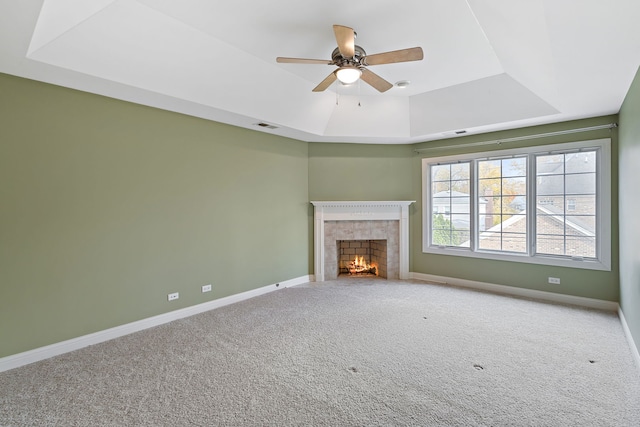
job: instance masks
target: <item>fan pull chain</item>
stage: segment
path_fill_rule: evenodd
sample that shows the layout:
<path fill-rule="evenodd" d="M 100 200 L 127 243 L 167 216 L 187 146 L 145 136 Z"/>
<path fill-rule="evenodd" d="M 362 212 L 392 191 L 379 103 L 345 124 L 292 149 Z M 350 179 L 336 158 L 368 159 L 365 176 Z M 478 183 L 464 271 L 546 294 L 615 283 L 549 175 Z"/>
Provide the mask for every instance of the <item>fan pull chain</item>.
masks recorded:
<path fill-rule="evenodd" d="M 359 78 L 358 83 L 358 107 L 361 107 L 361 81 Z"/>

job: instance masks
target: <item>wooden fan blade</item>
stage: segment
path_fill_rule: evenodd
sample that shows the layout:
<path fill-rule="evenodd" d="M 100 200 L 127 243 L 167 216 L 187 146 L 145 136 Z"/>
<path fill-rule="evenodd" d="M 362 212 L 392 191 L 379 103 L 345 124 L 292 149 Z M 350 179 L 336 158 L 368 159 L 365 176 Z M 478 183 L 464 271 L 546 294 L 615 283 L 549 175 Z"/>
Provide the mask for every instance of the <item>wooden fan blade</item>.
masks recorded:
<path fill-rule="evenodd" d="M 335 72 L 334 72 L 329 75 L 319 84 L 311 91 L 315 92 L 320 92 L 326 90 L 337 78 Z"/>
<path fill-rule="evenodd" d="M 364 64 L 368 66 L 375 65 L 422 60 L 424 57 L 422 47 L 411 48 L 388 52 L 370 55 L 363 58 Z"/>
<path fill-rule="evenodd" d="M 311 64 L 322 64 L 331 65 L 333 62 L 330 60 L 311 59 L 299 58 L 276 57 L 276 62 L 281 63 L 288 63 Z"/>
<path fill-rule="evenodd" d="M 381 77 L 365 68 L 361 68 L 362 74 L 360 78 L 380 92 L 384 92 L 388 90 L 393 87 L 393 85 Z"/>
<path fill-rule="evenodd" d="M 339 25 L 334 25 L 333 27 L 335 36 L 340 54 L 344 57 L 348 59 L 352 58 L 355 54 L 355 34 L 352 28 Z"/>

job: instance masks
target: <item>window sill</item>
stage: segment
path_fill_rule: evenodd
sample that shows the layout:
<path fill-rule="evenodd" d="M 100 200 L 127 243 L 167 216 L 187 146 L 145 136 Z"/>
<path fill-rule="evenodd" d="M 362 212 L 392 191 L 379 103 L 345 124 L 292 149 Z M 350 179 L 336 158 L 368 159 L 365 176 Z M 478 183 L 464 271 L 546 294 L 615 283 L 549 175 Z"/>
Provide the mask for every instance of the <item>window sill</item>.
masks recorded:
<path fill-rule="evenodd" d="M 482 259 L 496 261 L 500 261 L 515 262 L 533 264 L 581 269 L 605 271 L 611 271 L 610 263 L 594 260 L 585 260 L 579 261 L 577 260 L 538 255 L 539 256 L 530 256 L 523 254 L 515 254 L 495 253 L 479 251 L 473 252 L 466 248 L 460 248 L 448 247 L 446 248 L 432 247 L 423 248 L 422 253 Z"/>

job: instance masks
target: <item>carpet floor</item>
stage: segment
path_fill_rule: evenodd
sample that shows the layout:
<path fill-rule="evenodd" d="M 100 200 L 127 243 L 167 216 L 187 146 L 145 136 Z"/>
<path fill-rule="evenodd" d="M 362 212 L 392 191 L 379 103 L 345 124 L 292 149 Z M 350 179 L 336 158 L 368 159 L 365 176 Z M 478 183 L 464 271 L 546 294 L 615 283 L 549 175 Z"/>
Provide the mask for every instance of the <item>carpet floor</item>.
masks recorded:
<path fill-rule="evenodd" d="M 640 426 L 640 377 L 616 313 L 541 302 L 415 281 L 358 280 L 346 279 L 287 288 L 16 369 L 0 374 L 0 426 L 15 426 Z"/>

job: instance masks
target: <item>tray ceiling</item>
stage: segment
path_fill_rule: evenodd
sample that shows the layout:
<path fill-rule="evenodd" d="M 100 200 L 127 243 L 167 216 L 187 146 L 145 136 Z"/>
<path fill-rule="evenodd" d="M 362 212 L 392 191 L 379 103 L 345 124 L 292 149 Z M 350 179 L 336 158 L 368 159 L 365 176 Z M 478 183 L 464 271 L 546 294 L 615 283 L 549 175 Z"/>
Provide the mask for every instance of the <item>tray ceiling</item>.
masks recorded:
<path fill-rule="evenodd" d="M 33 79 L 305 141 L 375 143 L 410 143 L 450 137 L 462 129 L 468 134 L 617 113 L 640 63 L 640 37 L 636 26 L 640 19 L 640 3 L 636 0 L 528 0 L 412 0 L 396 2 L 378 0 L 303 2 L 293 0 L 214 2 L 202 0 L 25 0 L 0 3 L 0 72 Z M 336 44 L 332 29 L 333 23 L 353 27 L 358 35 L 356 43 L 372 54 L 421 45 L 425 53 L 424 61 L 374 66 L 370 69 L 392 83 L 409 79 L 411 85 L 379 93 L 364 83 L 345 86 L 335 83 L 322 94 L 310 91 L 336 67 L 324 65 L 276 64 L 276 56 L 329 59 Z M 273 125 L 259 128 L 256 123 Z"/>

